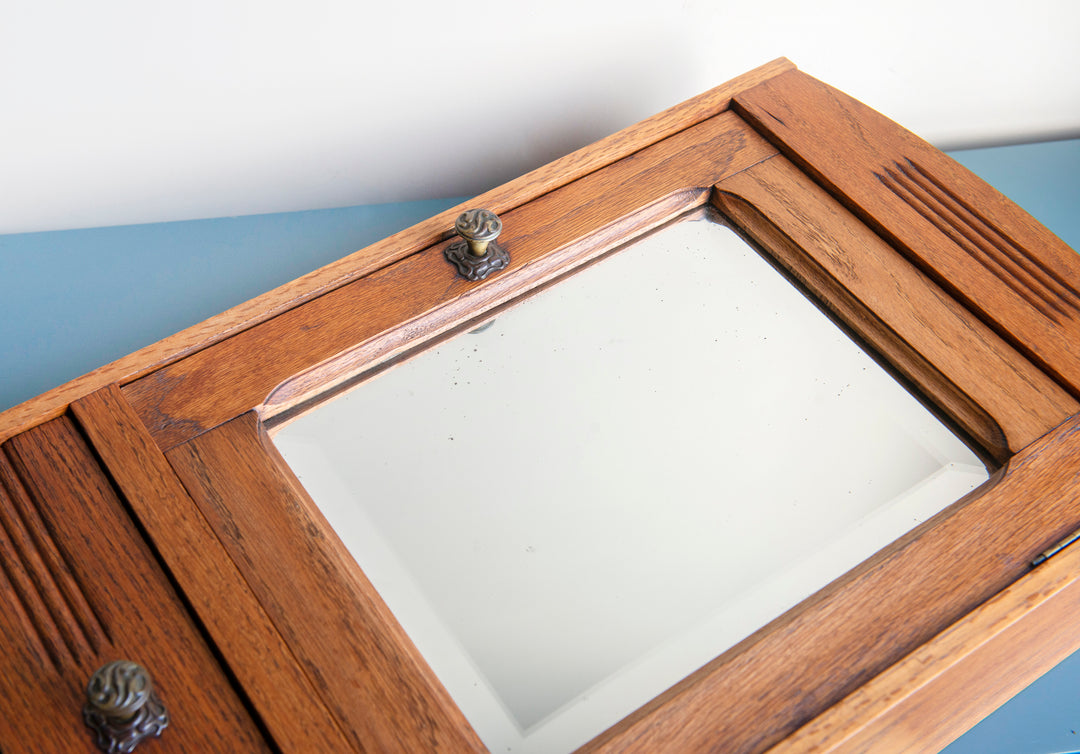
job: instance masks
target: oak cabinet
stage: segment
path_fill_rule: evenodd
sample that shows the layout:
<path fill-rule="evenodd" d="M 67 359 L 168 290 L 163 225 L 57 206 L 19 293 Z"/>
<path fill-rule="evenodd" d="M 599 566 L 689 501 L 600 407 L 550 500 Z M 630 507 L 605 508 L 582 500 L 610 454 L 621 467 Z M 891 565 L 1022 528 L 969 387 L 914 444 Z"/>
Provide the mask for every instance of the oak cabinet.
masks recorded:
<path fill-rule="evenodd" d="M 1080 387 L 1080 267 L 1072 250 L 951 159 L 864 106 L 779 60 L 469 202 L 500 214 L 511 265 L 478 283 L 461 279 L 444 258 L 457 210 L 445 213 L 0 416 L 5 616 L 0 623 L 12 647 L 0 675 L 0 698 L 27 717 L 48 706 L 47 723 L 0 728 L 3 751 L 69 750 L 90 740 L 78 717 L 79 678 L 108 653 L 145 654 L 176 723 L 148 746 L 253 751 L 264 738 L 282 751 L 482 751 L 480 739 L 275 448 L 268 432 L 377 373 L 475 325 L 688 213 L 718 213 L 850 332 L 977 451 L 993 472 L 991 480 L 723 653 L 586 744 L 586 751 L 937 750 L 1079 645 L 1065 620 L 1080 599 L 1072 548 L 1033 568 L 1035 557 L 1080 527 L 1077 429 Z M 108 611 L 153 614 L 128 633 Z M 184 707 L 188 687 L 219 722 Z M 68 605 L 42 629 L 49 599 Z M 45 584 L 37 558 L 58 564 Z M 26 679 L 44 657 L 52 669 Z"/>

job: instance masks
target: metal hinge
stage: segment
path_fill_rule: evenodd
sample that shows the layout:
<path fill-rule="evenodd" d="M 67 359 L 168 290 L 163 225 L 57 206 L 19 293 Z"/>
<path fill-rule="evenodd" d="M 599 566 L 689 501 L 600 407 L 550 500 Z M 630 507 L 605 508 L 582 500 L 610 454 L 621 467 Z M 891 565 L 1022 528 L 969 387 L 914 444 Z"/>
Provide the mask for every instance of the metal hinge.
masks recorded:
<path fill-rule="evenodd" d="M 1031 563 L 1032 567 L 1038 566 L 1078 540 L 1080 540 L 1080 530 L 1077 530 L 1048 549 L 1035 558 Z"/>

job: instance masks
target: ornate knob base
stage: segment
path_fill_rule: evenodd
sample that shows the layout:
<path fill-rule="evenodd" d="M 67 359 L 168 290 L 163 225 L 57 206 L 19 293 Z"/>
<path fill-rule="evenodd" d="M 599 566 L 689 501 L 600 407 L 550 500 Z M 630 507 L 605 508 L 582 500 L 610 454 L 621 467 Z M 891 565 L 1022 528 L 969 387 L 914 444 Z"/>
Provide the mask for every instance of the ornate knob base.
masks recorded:
<path fill-rule="evenodd" d="M 456 267 L 460 275 L 470 281 L 481 281 L 492 273 L 507 267 L 509 263 L 509 253 L 494 241 L 488 243 L 484 254 L 480 256 L 473 254 L 467 241 L 459 240 L 449 245 L 444 252 L 444 257 Z"/>
<path fill-rule="evenodd" d="M 129 660 L 117 660 L 104 665 L 95 672 L 87 685 L 83 719 L 95 733 L 98 747 L 109 754 L 129 754 L 145 738 L 158 736 L 169 723 L 168 713 L 154 692 L 151 678 L 145 668 Z"/>
<path fill-rule="evenodd" d="M 114 718 L 109 718 L 88 704 L 82 709 L 85 723 L 94 730 L 98 747 L 109 754 L 129 754 L 145 738 L 159 736 L 169 723 L 169 715 L 160 701 L 151 691 L 149 698 L 133 717 L 126 721 L 118 721 Z"/>
<path fill-rule="evenodd" d="M 460 214 L 455 223 L 455 229 L 462 239 L 450 244 L 444 251 L 444 257 L 456 267 L 460 275 L 470 281 L 481 281 L 493 272 L 503 269 L 509 264 L 509 253 L 494 241 L 502 232 L 502 221 L 492 212 L 485 209 L 470 209 Z"/>

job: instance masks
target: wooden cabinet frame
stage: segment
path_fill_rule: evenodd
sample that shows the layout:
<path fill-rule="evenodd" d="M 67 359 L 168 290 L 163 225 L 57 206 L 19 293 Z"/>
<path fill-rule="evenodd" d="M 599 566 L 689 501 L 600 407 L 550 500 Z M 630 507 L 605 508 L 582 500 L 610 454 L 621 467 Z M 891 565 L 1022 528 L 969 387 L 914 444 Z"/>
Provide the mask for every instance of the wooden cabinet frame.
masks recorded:
<path fill-rule="evenodd" d="M 1080 266 L 1072 250 L 968 171 L 886 119 L 779 60 L 471 201 L 501 215 L 511 266 L 481 283 L 466 283 L 442 258 L 458 207 L 198 326 L 0 415 L 0 441 L 62 416 L 76 421 L 267 733 L 282 751 L 480 751 L 484 747 L 274 448 L 267 430 L 438 340 L 461 331 L 649 231 L 689 213 L 719 212 L 974 444 L 996 472 L 989 482 L 670 689 L 586 745 L 588 751 L 936 750 L 1080 645 L 1068 619 L 1080 600 L 1079 555 L 1070 549 L 1032 570 L 1031 559 L 1080 526 L 1080 336 Z"/>

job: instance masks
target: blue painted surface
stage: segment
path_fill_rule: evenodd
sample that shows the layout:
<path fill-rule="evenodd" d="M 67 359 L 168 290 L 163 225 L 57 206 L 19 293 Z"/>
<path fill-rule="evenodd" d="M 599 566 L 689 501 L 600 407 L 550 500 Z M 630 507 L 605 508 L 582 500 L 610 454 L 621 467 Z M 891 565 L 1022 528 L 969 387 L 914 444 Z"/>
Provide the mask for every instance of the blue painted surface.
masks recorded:
<path fill-rule="evenodd" d="M 459 202 L 451 199 L 327 210 L 107 228 L 0 236 L 0 411 L 310 271 Z M 1074 248 L 1080 248 L 1080 140 L 955 152 L 951 155 L 1013 199 Z M 1080 655 L 1076 653 L 945 750 L 949 754 L 1049 754 L 1080 749 Z"/>

